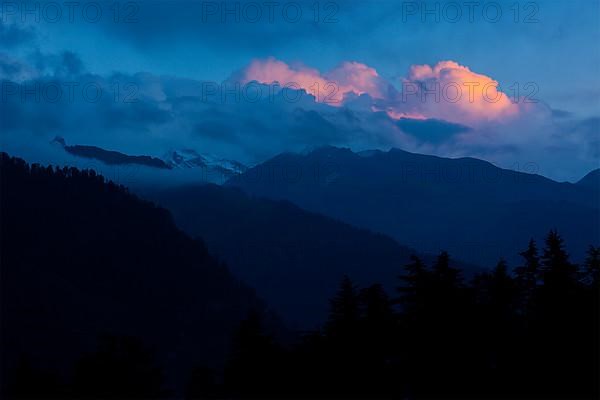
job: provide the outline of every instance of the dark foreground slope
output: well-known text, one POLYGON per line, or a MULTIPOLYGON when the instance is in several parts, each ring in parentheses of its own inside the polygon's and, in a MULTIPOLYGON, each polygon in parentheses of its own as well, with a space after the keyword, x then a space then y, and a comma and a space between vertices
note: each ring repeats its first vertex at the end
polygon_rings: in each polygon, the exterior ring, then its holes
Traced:
POLYGON ((396 149, 385 152, 379 151, 356 153, 348 149, 324 147, 305 154, 282 154, 230 180, 228 184, 240 187, 248 193, 275 199, 286 199, 307 210, 321 213, 361 227, 390 235, 399 242, 425 252, 435 253, 441 249, 448 250, 454 257, 482 265, 493 265, 501 257, 506 257, 510 264, 518 262, 518 253, 525 242, 531 237, 541 240, 549 229, 558 229, 572 246, 571 251, 575 260, 582 261, 588 245, 600 243, 599 204, 599 192, 581 184, 559 183, 539 175, 498 168, 490 163, 472 158, 451 159, 411 153, 396 149))
MULTIPOLYGON (((191 235, 202 237, 210 250, 225 260, 234 273, 257 290, 278 313, 293 325, 305 329, 323 323, 328 309, 328 299, 334 295, 339 281, 346 274, 362 286, 377 280, 392 290, 398 283, 397 276, 415 251, 399 244, 389 237, 357 228, 325 216, 305 211, 286 201, 273 201, 246 195, 238 189, 221 187, 213 185, 197 185, 171 189, 151 194, 152 199, 171 211, 178 226, 191 235)), ((426 262, 432 261, 431 257, 423 256, 426 262)), ((468 274, 474 270, 465 267, 468 274)))
POLYGON ((202 243, 191 239, 175 227, 167 211, 140 200, 121 187, 108 183, 92 172, 27 165, 23 160, 10 158, 3 152, 0 156, 1 196, 1 354, 4 389, 12 382, 16 365, 25 357, 35 367, 54 371, 68 377, 76 359, 96 348, 99 336, 135 337, 155 351, 158 359, 171 373, 166 382, 185 379, 193 364, 214 365, 224 363, 233 333, 251 309, 262 312, 263 306, 251 290, 232 278, 227 269, 210 256, 202 243))

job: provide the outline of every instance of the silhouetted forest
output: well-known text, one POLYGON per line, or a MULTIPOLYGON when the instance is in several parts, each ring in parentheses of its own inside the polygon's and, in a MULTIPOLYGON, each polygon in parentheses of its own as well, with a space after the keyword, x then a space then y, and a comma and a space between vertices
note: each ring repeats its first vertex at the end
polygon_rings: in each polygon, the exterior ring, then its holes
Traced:
MULTIPOLYGON (((263 315, 277 331, 280 325, 269 315, 265 305, 255 296, 254 291, 234 278, 223 264, 211 256, 201 241, 191 239, 176 227, 167 211, 135 197, 124 188, 106 181, 92 171, 31 165, 2 153, 0 157, 0 257, 1 263, 0 292, 2 391, 7 392, 13 381, 25 383, 10 390, 30 397, 41 398, 62 392, 61 385, 51 384, 51 376, 68 383, 74 365, 86 354, 95 354, 78 369, 77 397, 115 395, 148 397, 160 383, 153 378, 132 382, 129 378, 117 377, 121 368, 139 363, 140 348, 151 353, 164 370, 164 388, 182 387, 188 370, 197 364, 221 367, 231 347, 231 336, 251 310, 263 315), (110 382, 111 375, 132 385, 123 394, 119 382, 110 382), (94 377, 93 370, 112 372, 94 377), (108 345, 105 337, 113 338, 114 344, 108 345)), ((123 371, 128 374, 147 373, 154 378, 150 367, 141 371, 123 371)))
POLYGON ((521 254, 524 262, 511 273, 503 259, 490 271, 465 282, 446 252, 442 252, 433 265, 427 266, 416 256, 399 277, 397 291, 388 295, 378 283, 365 288, 357 288, 347 276, 342 279, 337 295, 331 301, 329 318, 322 331, 305 334, 293 349, 284 349, 261 331, 257 318, 247 320, 237 334, 236 351, 227 368, 221 386, 208 379, 206 373, 197 377, 191 386, 190 398, 220 394, 233 397, 278 398, 282 396, 305 398, 597 398, 599 391, 599 337, 600 248, 590 247, 585 264, 580 266, 571 263, 561 238, 557 232, 551 230, 540 252, 532 240, 521 254))
POLYGON ((474 398, 598 398, 599 363, 600 248, 591 246, 582 266, 572 263, 559 232, 549 232, 544 243, 524 243, 520 265, 511 269, 502 259, 489 271, 466 280, 446 251, 427 264, 415 255, 407 265, 398 265, 398 289, 388 294, 379 283, 357 288, 349 276, 342 277, 337 294, 331 299, 329 317, 320 331, 299 333, 291 343, 279 331, 262 303, 210 256, 202 244, 177 231, 166 212, 140 200, 91 172, 33 166, 1 155, 2 247, 2 393, 9 398, 224 398, 474 398), (219 355, 228 354, 223 363, 208 362, 219 355))

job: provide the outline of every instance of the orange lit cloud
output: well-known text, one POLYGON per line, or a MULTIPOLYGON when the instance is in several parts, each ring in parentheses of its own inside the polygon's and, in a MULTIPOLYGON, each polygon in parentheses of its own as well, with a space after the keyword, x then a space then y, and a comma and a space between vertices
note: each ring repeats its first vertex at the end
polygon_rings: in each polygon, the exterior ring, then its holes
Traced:
MULTIPOLYGON (((384 110, 389 117, 396 120, 403 119, 412 119, 425 120, 429 118, 422 114, 413 112, 403 111, 396 111, 393 107, 389 107, 384 110)), ((373 106, 372 111, 384 111, 373 106)))
POLYGON ((520 111, 519 105, 513 103, 513 99, 498 89, 498 82, 488 76, 471 71, 468 67, 459 64, 453 61, 442 61, 433 66, 426 65, 415 65, 410 68, 409 75, 402 82, 403 95, 402 102, 399 106, 400 110, 407 107, 415 109, 429 118, 443 119, 453 122, 475 124, 482 122, 508 120, 517 116, 520 111))
POLYGON ((335 106, 340 106, 348 94, 361 95, 365 93, 376 99, 383 96, 385 83, 378 75, 376 70, 364 64, 356 62, 344 62, 337 68, 325 74, 321 74, 318 70, 304 66, 293 67, 279 60, 272 58, 262 60, 253 60, 242 73, 242 83, 255 81, 266 84, 272 84, 277 83, 282 86, 297 89, 303 89, 308 93, 314 96, 316 101, 326 103, 335 106))
POLYGON ((412 65, 406 78, 401 80, 401 88, 395 89, 377 74, 375 69, 359 62, 343 62, 336 68, 326 73, 322 73, 316 69, 301 65, 293 66, 274 58, 253 60, 242 72, 241 81, 245 83, 255 81, 265 84, 278 84, 285 87, 304 90, 315 97, 315 101, 339 107, 356 95, 368 94, 373 102, 371 111, 385 111, 390 118, 437 119, 468 125, 480 125, 487 122, 508 122, 523 113, 525 109, 522 104, 515 104, 511 98, 500 90, 497 81, 490 77, 473 71, 469 68, 454 61, 441 61, 434 65, 412 65))

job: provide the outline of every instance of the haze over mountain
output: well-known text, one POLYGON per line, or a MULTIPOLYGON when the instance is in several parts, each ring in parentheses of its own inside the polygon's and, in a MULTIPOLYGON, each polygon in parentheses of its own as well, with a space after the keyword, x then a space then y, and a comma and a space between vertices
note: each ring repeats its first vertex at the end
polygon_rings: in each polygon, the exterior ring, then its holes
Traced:
POLYGON ((444 248, 457 258, 481 265, 492 266, 501 257, 516 263, 522 244, 532 236, 539 239, 550 229, 558 229, 571 244, 575 260, 581 260, 588 245, 599 243, 598 206, 598 192, 583 185, 556 182, 542 176, 498 168, 488 162, 472 158, 451 159, 412 153, 396 149, 355 153, 348 149, 332 147, 322 147, 304 154, 284 153, 265 162, 230 180, 227 185, 239 187, 251 194, 276 199, 286 199, 307 210, 321 213, 355 225, 390 235, 403 244, 432 254, 444 248))
MULTIPOLYGON (((61 161, 54 159, 61 154, 49 155, 58 165, 65 163, 70 166, 74 165, 96 170, 112 180, 128 186, 133 184, 170 186, 185 183, 217 183, 221 184, 233 176, 246 171, 248 167, 240 162, 208 154, 201 154, 193 149, 187 148, 165 151, 161 157, 156 157, 145 155, 130 155, 118 151, 108 150, 98 146, 80 145, 68 145, 63 137, 57 136, 50 142, 54 150, 61 149, 67 154, 74 156, 61 161), (79 160, 93 160, 91 164, 79 160)), ((39 160, 34 160, 43 164, 45 159, 39 160)))
MULTIPOLYGON (((149 194, 150 198, 171 211, 179 227, 192 236, 199 236, 203 238, 211 252, 227 262, 233 273, 256 289, 259 295, 282 316, 293 325, 306 330, 325 323, 329 300, 334 294, 342 277, 347 274, 360 285, 366 285, 374 280, 383 283, 391 292, 398 284, 398 274, 416 251, 399 244, 389 237, 357 228, 328 217, 305 211, 286 201, 273 201, 246 195, 238 189, 209 185, 201 186, 197 185, 170 189, 149 194)), ((423 255, 425 262, 432 262, 434 257, 423 255)), ((467 272, 474 272, 474 267, 466 266, 467 272)), ((454 263, 464 268, 464 264, 454 263)))

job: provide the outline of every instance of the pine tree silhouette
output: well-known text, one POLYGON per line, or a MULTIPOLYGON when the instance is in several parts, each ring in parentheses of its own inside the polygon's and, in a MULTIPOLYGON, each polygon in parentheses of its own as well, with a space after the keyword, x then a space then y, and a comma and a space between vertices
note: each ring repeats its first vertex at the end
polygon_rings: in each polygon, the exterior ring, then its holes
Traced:
POLYGON ((361 332, 360 342, 357 350, 360 356, 360 365, 364 383, 361 390, 366 394, 373 394, 373 387, 382 392, 388 391, 387 382, 393 371, 388 362, 394 351, 394 342, 396 334, 396 319, 392 307, 392 303, 382 285, 374 284, 360 291, 361 315, 361 332))
POLYGON ((600 278, 600 246, 598 247, 590 245, 588 250, 587 255, 584 266, 585 268, 585 272, 584 281, 593 287, 597 289, 599 288, 600 278))
POLYGON ((34 367, 31 362, 28 356, 22 355, 16 367, 11 381, 8 385, 6 396, 13 399, 61 399, 67 397, 69 394, 67 387, 61 378, 53 371, 49 371, 34 367))
POLYGON ((372 329, 383 329, 387 327, 389 328, 394 317, 391 305, 391 301, 383 288, 382 284, 375 284, 360 291, 360 300, 363 305, 364 323, 372 329))
POLYGON ((577 270, 577 266, 570 262, 568 254, 564 248, 563 240, 556 230, 551 230, 548 235, 545 242, 546 246, 541 259, 541 270, 542 278, 546 287, 556 288, 574 284, 578 279, 577 270))
POLYGON ((260 315, 256 312, 251 312, 247 319, 241 323, 239 328, 234 337, 232 357, 225 372, 225 383, 230 393, 235 396, 265 397, 278 396, 283 389, 279 386, 284 382, 279 373, 284 371, 282 350, 272 337, 264 332, 260 315))
POLYGON ((532 299, 538 284, 538 279, 541 275, 540 266, 540 261, 535 240, 533 238, 529 240, 528 248, 520 253, 524 260, 524 265, 515 268, 515 275, 516 283, 520 292, 520 298, 519 311, 522 313, 526 313, 530 308, 532 299))
POLYGON ((461 287, 463 283, 461 271, 450 266, 450 257, 447 251, 442 251, 438 256, 436 261, 432 269, 433 273, 432 276, 436 285, 445 289, 453 289, 461 287))
POLYGON ((367 347, 367 351, 373 357, 382 358, 385 351, 389 350, 389 346, 395 329, 395 317, 389 297, 381 284, 375 284, 360 291, 360 302, 362 306, 361 331, 363 341, 367 347))
POLYGON ((185 397, 190 400, 211 399, 220 399, 226 396, 224 385, 219 380, 218 374, 216 370, 212 368, 202 367, 195 367, 192 371, 186 388, 185 397))
POLYGON ((163 381, 163 374, 162 370, 155 361, 153 353, 144 346, 139 338, 131 337, 119 337, 107 335, 101 338, 97 352, 84 356, 76 366, 74 376, 74 393, 77 398, 127 399, 147 399, 164 398, 166 394, 162 387, 163 381))
POLYGON ((427 294, 428 286, 430 283, 430 273, 425 265, 417 255, 411 255, 411 263, 404 266, 405 274, 398 277, 404 282, 396 289, 399 294, 399 298, 395 302, 401 305, 404 312, 411 313, 417 313, 423 310, 427 294))
POLYGON ((330 301, 330 312, 326 327, 326 331, 329 336, 337 339, 350 340, 358 334, 359 310, 359 302, 357 289, 348 276, 344 276, 342 280, 338 291, 335 297, 330 301))
POLYGON ((493 314, 497 317, 500 323, 504 323, 510 316, 516 307, 517 297, 517 286, 514 278, 509 275, 507 265, 504 259, 501 259, 491 273, 490 300, 493 314))
POLYGON ((559 396, 577 396, 584 390, 589 390, 585 383, 591 361, 589 354, 591 342, 586 338, 590 329, 591 316, 584 291, 580 282, 578 266, 570 262, 568 254, 565 249, 563 240, 556 231, 552 229, 547 236, 541 262, 541 266, 543 285, 538 289, 536 299, 536 312, 533 319, 535 340, 531 343, 538 365, 540 382, 546 382, 545 389, 559 396))

